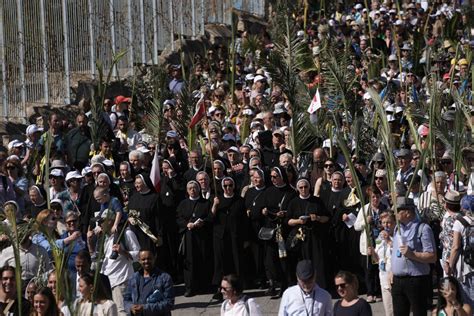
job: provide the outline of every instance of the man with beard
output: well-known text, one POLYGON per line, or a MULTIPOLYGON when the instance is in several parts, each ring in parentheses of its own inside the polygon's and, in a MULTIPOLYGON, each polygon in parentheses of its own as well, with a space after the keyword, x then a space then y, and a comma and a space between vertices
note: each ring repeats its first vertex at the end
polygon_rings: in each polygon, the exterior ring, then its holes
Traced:
POLYGON ((78 169, 82 169, 87 163, 89 158, 90 148, 92 142, 91 139, 90 127, 88 125, 88 120, 86 114, 81 113, 76 116, 76 127, 66 134, 65 138, 66 148, 67 154, 68 164, 78 169))

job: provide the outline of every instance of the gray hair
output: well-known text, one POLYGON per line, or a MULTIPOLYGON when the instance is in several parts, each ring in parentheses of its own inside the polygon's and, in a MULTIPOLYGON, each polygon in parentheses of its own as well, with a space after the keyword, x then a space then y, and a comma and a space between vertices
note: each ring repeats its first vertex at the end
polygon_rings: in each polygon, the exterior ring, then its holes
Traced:
POLYGON ((132 150, 129 154, 129 161, 133 156, 138 157, 139 162, 140 161, 143 161, 144 157, 143 153, 141 151, 137 150, 132 150))

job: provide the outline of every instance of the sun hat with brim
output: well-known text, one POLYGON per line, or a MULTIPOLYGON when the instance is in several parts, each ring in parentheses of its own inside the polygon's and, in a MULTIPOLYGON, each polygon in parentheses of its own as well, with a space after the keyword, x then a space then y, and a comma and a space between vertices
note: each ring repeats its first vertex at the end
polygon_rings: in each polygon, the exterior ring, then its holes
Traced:
POLYGON ((53 160, 50 166, 50 169, 54 169, 57 168, 61 169, 66 168, 66 165, 64 161, 59 159, 57 160, 53 160))
POLYGON ((9 150, 13 148, 18 148, 23 146, 24 144, 24 143, 18 140, 14 140, 10 142, 7 147, 8 147, 9 150))
POLYGON ((458 191, 448 190, 445 194, 443 200, 446 203, 450 204, 459 205, 461 200, 461 196, 459 192, 458 191))
POLYGON ((314 274, 315 274, 315 270, 312 264, 311 260, 303 260, 297 263, 296 272, 297 278, 303 281, 306 281, 312 278, 313 278, 314 274))

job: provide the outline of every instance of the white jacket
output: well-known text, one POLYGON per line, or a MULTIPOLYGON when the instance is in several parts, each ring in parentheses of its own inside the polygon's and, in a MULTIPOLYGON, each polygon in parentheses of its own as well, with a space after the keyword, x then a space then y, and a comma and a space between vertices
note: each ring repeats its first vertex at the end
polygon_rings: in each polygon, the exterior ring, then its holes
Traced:
MULTIPOLYGON (((360 210, 359 210, 356 221, 355 221, 354 225, 354 229, 357 231, 361 231, 359 247, 360 247, 360 253, 365 256, 367 256, 367 249, 368 245, 367 240, 367 235, 365 231, 365 224, 364 217, 363 213, 366 216, 372 216, 373 218, 373 211, 370 207, 370 202, 363 207, 364 213, 360 210)), ((372 245, 374 249, 375 249, 375 245, 372 245)))

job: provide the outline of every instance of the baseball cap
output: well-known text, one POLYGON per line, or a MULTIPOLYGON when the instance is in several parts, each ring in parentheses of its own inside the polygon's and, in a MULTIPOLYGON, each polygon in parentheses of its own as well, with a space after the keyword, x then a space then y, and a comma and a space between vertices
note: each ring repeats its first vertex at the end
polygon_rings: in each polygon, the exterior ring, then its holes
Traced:
POLYGON ((309 280, 310 279, 314 276, 315 272, 315 270, 312 264, 311 260, 301 260, 303 261, 299 261, 296 268, 296 272, 297 278, 303 281, 309 280))
POLYGON ((60 177, 64 177, 64 174, 62 170, 58 169, 54 169, 50 171, 49 175, 51 176, 60 177))
POLYGON ((77 171, 71 171, 67 173, 66 178, 65 177, 66 182, 70 180, 71 179, 80 179, 84 177, 77 171))
POLYGON ((35 124, 32 124, 28 126, 26 130, 26 134, 29 135, 34 134, 36 132, 41 132, 45 129, 39 127, 35 124))
POLYGON ((125 103, 129 103, 131 102, 131 98, 125 97, 121 95, 120 95, 116 97, 115 98, 115 104, 125 103))

